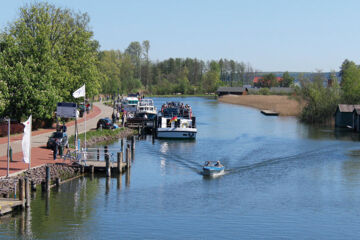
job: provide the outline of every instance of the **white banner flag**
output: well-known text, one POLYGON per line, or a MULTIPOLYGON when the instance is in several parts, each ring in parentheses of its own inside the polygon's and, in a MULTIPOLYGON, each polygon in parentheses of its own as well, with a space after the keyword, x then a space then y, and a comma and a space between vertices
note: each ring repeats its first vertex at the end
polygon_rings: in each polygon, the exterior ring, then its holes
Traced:
POLYGON ((31 114, 29 118, 26 122, 22 123, 25 125, 24 129, 24 133, 22 141, 22 146, 23 156, 24 156, 23 160, 25 163, 29 163, 30 161, 31 142, 31 138, 32 120, 32 116, 31 114))
POLYGON ((74 98, 85 97, 85 83, 81 88, 77 89, 73 94, 73 96, 74 98))

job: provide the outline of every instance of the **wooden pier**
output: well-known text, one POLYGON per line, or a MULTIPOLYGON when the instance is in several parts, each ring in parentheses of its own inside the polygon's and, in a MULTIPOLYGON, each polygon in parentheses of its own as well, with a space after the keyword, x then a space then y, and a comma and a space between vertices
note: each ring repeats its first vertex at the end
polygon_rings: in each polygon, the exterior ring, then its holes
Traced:
POLYGON ((280 113, 270 110, 261 110, 261 113, 268 116, 278 116, 279 114, 280 113))
POLYGON ((0 215, 3 215, 9 213, 18 208, 22 208, 24 203, 22 200, 15 199, 9 198, 0 198, 0 215))

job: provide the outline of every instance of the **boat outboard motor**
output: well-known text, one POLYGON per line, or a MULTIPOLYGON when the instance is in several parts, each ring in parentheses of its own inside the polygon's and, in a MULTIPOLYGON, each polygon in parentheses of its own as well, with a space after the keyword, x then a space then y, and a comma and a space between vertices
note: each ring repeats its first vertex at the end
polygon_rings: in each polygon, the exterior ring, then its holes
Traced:
POLYGON ((196 128, 196 117, 193 116, 192 119, 192 128, 196 128))

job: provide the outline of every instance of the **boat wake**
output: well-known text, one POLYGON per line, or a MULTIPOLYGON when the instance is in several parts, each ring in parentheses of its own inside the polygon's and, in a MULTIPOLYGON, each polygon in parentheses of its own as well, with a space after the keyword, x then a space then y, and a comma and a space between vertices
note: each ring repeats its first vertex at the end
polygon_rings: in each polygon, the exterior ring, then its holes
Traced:
POLYGON ((286 162, 298 160, 308 159, 312 157, 315 157, 319 155, 324 155, 324 153, 327 153, 332 152, 337 150, 335 149, 329 150, 332 148, 330 147, 322 150, 320 149, 315 149, 311 151, 302 152, 300 153, 287 156, 279 157, 272 158, 263 160, 263 161, 247 165, 237 167, 226 170, 228 174, 233 174, 249 170, 252 170, 258 168, 270 166, 276 164, 283 162, 287 161, 286 162))

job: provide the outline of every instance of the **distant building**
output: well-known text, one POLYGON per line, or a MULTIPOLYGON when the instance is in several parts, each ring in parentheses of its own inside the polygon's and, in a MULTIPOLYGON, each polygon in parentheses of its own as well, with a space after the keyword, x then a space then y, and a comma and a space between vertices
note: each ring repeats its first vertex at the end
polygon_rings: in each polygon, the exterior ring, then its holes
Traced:
POLYGON ((216 90, 216 94, 220 97, 220 96, 232 94, 233 95, 247 95, 248 93, 248 89, 243 87, 219 87, 217 91, 216 90))
POLYGON ((344 128, 354 128, 354 114, 356 115, 356 112, 354 113, 354 109, 360 109, 360 105, 359 105, 339 104, 336 110, 335 115, 335 127, 344 128))
POLYGON ((356 108, 356 106, 353 111, 353 127, 356 132, 360 132, 360 108, 356 108))

